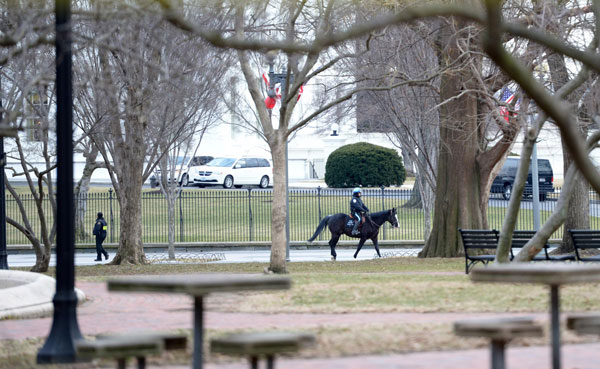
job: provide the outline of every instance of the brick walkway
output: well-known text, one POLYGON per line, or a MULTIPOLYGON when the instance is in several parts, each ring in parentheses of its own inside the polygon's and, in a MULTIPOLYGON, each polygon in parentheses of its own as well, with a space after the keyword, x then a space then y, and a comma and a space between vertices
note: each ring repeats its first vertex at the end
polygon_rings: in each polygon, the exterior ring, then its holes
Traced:
MULTIPOLYGON (((159 330, 190 329, 192 325, 192 300, 189 296, 174 294, 109 293, 103 283, 78 282, 76 286, 84 291, 89 300, 78 308, 78 321, 82 334, 91 336, 103 333, 119 333, 138 329, 159 330), (122 324, 125 318, 128 324, 122 324)), ((355 326, 358 322, 381 323, 451 322, 455 320, 500 315, 489 314, 427 313, 298 314, 222 313, 208 310, 205 316, 205 328, 214 330, 275 328, 282 329, 307 328, 325 326, 355 326)), ((303 360, 285 360, 280 367, 290 369, 300 368, 347 369, 370 368, 374 369, 395 368, 489 368, 489 353, 487 349, 461 351, 431 352, 392 355, 303 360)), ((0 339, 21 339, 46 336, 50 330, 51 318, 29 319, 0 321, 0 339)), ((550 350, 548 346, 540 347, 515 347, 508 350, 508 368, 531 368, 550 367, 550 350)), ((563 349, 563 369, 588 369, 600 359, 600 344, 593 344, 565 345, 563 349)), ((245 362, 217 365, 207 365, 205 369, 248 368, 245 362)), ((540 319, 546 319, 547 314, 533 314, 540 319)), ((185 367, 170 367, 167 369, 181 369, 185 367)))

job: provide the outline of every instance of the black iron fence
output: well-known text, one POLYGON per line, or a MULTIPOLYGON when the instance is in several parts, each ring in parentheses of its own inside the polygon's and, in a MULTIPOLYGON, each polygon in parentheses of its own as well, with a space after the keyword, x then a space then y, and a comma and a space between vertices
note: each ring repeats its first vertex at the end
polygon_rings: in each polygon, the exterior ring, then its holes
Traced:
MULTIPOLYGON (((230 242, 269 241, 271 237, 271 215, 272 191, 259 189, 222 190, 218 189, 186 189, 176 201, 174 212, 176 242, 230 242)), ((322 218, 327 215, 341 212, 348 213, 351 189, 314 188, 310 189, 289 189, 290 241, 303 241, 311 236, 322 218)), ((386 222, 379 237, 384 240, 396 240, 419 241, 424 239, 424 217, 422 208, 405 207, 411 196, 411 190, 395 188, 363 189, 363 200, 373 212, 397 207, 400 227, 395 229, 386 222)), ((85 198, 75 199, 77 205, 85 205, 86 212, 83 218, 84 231, 77 243, 93 243, 92 230, 97 212, 102 211, 109 225, 107 243, 119 242, 120 207, 113 190, 103 193, 91 193, 85 198)), ((168 212, 165 198, 160 191, 142 193, 142 238, 144 243, 166 243, 168 239, 168 212)), ((490 198, 488 206, 488 220, 490 228, 501 229, 508 202, 499 195, 493 194, 490 198)), ((522 201, 516 229, 533 229, 533 202, 527 198, 522 201)), ((21 195, 21 200, 35 233, 39 236, 40 224, 34 200, 30 195, 21 195)), ((540 202, 540 217, 542 224, 550 215, 555 205, 560 189, 549 195, 546 201, 540 202)), ((28 244, 27 237, 9 224, 7 228, 7 244, 28 244)), ((6 215, 18 222, 22 221, 15 199, 10 195, 6 196, 6 215)), ((600 207, 593 195, 590 206, 590 228, 600 227, 600 207)), ((43 203, 47 220, 53 220, 48 200, 43 203)), ((553 238, 562 238, 562 229, 558 229, 553 238)), ((323 240, 329 239, 326 230, 318 239, 323 240)))

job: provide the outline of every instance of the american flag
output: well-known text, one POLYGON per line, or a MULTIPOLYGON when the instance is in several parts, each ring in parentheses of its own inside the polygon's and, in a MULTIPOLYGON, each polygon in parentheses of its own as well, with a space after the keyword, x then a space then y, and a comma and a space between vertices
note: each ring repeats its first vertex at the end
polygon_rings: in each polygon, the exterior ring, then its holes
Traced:
MULTIPOLYGON (((502 92, 502 94, 500 98, 500 101, 504 102, 506 105, 510 105, 515 96, 513 92, 508 88, 504 88, 502 92)), ((510 117, 510 113, 508 107, 509 106, 500 106, 499 111, 500 115, 508 122, 510 117)))

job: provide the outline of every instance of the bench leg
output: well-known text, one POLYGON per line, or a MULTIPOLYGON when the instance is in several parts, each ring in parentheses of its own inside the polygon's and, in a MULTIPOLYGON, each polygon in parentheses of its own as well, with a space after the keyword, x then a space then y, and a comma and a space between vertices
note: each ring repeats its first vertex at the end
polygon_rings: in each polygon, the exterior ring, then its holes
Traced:
POLYGON ((126 369, 126 358, 120 358, 118 359, 117 360, 117 369, 126 369))
POLYGON ((559 287, 555 285, 550 286, 551 292, 551 326, 552 334, 551 332, 552 340, 552 369, 561 369, 560 340, 560 308, 559 291, 559 287))
POLYGON ((258 357, 256 356, 251 356, 250 358, 249 356, 250 368, 253 369, 258 369, 258 357))
POLYGON ((146 358, 144 357, 137 357, 138 369, 145 369, 146 367, 146 358))
POLYGON ((203 369, 203 329, 203 325, 204 321, 203 316, 204 305, 202 296, 196 296, 194 300, 194 323, 193 356, 193 369, 203 369))
POLYGON ((505 369, 505 357, 504 357, 506 341, 500 340, 492 340, 491 345, 491 365, 492 369, 505 369))
POLYGON ((269 355, 266 357, 267 363, 267 369, 274 369, 274 357, 273 355, 269 355))

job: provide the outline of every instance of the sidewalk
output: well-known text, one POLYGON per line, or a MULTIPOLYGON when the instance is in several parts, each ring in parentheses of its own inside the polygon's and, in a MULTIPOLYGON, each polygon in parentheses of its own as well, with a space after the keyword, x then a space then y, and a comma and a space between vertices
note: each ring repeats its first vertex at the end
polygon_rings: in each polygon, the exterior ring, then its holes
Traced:
MULTIPOLYGON (((89 299, 78 308, 78 322, 83 336, 91 336, 103 333, 122 333, 134 330, 163 330, 190 329, 192 325, 192 298, 177 294, 156 294, 108 292, 104 283, 78 282, 77 287, 83 290, 89 299)), ((458 313, 397 313, 315 314, 305 313, 291 314, 235 313, 211 311, 209 295, 207 302, 207 311, 205 315, 205 327, 212 330, 259 329, 315 329, 326 326, 354 326, 363 322, 384 324, 389 323, 450 322, 461 319, 479 318, 511 314, 480 313, 476 314, 458 313)), ((447 369, 470 368, 489 368, 489 349, 378 355, 336 358, 302 359, 282 359, 279 367, 290 369, 312 368, 317 369, 352 369, 427 368, 447 369)), ((45 337, 50 329, 52 318, 10 320, 0 321, 0 340, 11 339, 21 340, 26 338, 45 337)), ((550 368, 550 346, 535 347, 513 347, 508 350, 508 369, 550 368)), ((563 369, 585 369, 595 367, 600 355, 600 343, 563 345, 563 369)), ((205 365, 206 369, 247 368, 247 362, 240 361, 233 363, 205 365)), ((547 319, 547 314, 526 314, 541 320, 547 319)), ((190 368, 184 366, 169 366, 161 369, 177 369, 190 368)))

